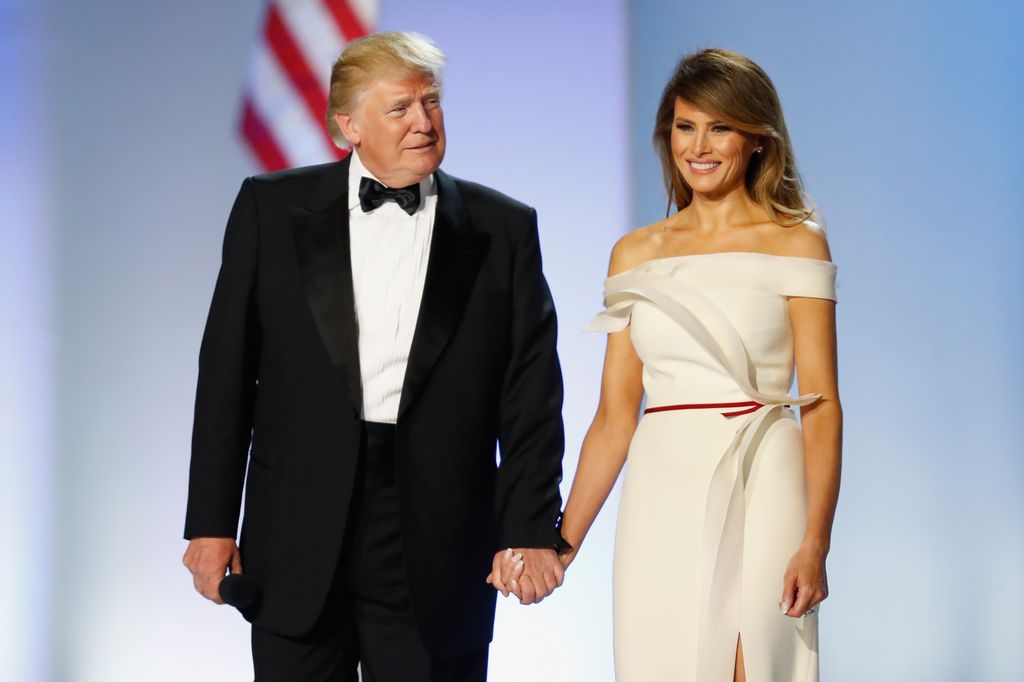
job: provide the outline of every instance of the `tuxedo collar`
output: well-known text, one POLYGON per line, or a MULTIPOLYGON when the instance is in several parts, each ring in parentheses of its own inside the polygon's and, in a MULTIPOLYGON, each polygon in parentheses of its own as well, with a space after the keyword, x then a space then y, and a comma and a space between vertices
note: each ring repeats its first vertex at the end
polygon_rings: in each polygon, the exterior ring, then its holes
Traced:
POLYGON ((423 388, 463 315, 481 264, 489 246, 489 235, 475 228, 465 208, 456 181, 439 169, 435 173, 438 198, 426 277, 415 332, 410 350, 398 413, 399 419, 410 409, 423 388))
MULTIPOLYGON (((293 233, 306 296, 318 330, 332 364, 342 372, 353 405, 362 408, 361 376, 358 352, 358 336, 352 276, 348 205, 348 174, 351 161, 347 159, 328 166, 311 194, 306 208, 295 208, 293 216, 293 233)), ((428 264, 420 308, 406 370, 399 409, 399 420, 409 410, 422 390, 460 321, 489 243, 489 235, 476 229, 466 212, 456 181, 439 169, 434 175, 438 198, 428 264)))
POLYGON ((347 197, 347 179, 350 160, 346 158, 327 167, 313 190, 305 207, 294 207, 292 219, 293 235, 305 293, 318 331, 331 363, 342 373, 352 405, 359 410, 362 404, 362 394, 348 224, 347 197))
MULTIPOLYGON (((389 186, 382 181, 363 164, 357 152, 354 150, 345 160, 350 163, 347 173, 347 195, 346 204, 349 212, 361 206, 359 194, 360 181, 364 177, 370 178, 387 187, 389 186)), ((435 172, 419 181, 419 187, 421 199, 419 209, 423 210, 427 197, 436 193, 436 185, 435 172)))

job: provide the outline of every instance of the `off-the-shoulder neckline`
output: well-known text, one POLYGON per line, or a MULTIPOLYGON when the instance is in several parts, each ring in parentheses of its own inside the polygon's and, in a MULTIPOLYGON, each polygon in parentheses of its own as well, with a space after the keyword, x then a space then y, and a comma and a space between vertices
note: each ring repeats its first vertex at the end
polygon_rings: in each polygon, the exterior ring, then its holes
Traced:
POLYGON ((703 253, 675 255, 649 259, 633 267, 615 274, 609 278, 633 272, 652 263, 719 256, 757 257, 780 261, 795 261, 808 263, 819 267, 826 266, 835 267, 834 262, 815 258, 795 256, 789 256, 750 251, 723 251, 703 253))

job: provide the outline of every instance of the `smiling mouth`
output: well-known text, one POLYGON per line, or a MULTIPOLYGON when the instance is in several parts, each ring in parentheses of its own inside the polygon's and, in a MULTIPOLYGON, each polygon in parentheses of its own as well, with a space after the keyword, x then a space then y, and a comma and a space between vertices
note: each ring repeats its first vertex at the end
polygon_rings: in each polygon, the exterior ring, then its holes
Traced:
POLYGON ((698 173, 709 173, 718 168, 721 164, 721 162, 702 162, 688 161, 687 163, 692 170, 698 173))
POLYGON ((407 149, 416 151, 419 150, 425 150, 436 146, 437 142, 435 139, 431 141, 418 146, 410 147, 407 149))

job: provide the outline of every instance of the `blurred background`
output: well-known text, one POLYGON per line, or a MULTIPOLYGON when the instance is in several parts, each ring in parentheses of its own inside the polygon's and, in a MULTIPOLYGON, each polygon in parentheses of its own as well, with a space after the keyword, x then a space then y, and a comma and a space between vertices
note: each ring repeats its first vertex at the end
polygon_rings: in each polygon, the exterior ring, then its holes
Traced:
MULTIPOLYGON (((894 0, 851 3, 627 0, 482 2, 381 0, 350 3, 370 28, 425 32, 449 54, 444 103, 449 141, 445 170, 487 184, 538 207, 546 272, 558 307, 566 399, 567 446, 563 494, 567 494, 582 437, 596 405, 604 338, 580 331, 599 308, 608 252, 621 233, 664 216, 665 198, 649 137, 659 92, 680 56, 702 46, 723 46, 745 52, 768 70, 780 92, 802 175, 825 216, 839 275, 840 380, 846 416, 844 480, 829 563, 831 594, 821 616, 821 678, 832 681, 1024 681, 1024 456, 1018 404, 1024 372, 1023 269, 1024 157, 1024 6, 1017 2, 894 0)), ((0 680, 93 682, 251 679, 247 626, 237 614, 199 599, 180 561, 196 359, 228 211, 241 179, 261 170, 259 158, 238 130, 268 14, 265 2, 0 0, 0 539, 0 680)), ((501 601, 491 660, 491 680, 612 681, 610 570, 617 496, 612 496, 561 590, 537 608, 501 601)), ((330 56, 310 64, 326 85, 330 56)))

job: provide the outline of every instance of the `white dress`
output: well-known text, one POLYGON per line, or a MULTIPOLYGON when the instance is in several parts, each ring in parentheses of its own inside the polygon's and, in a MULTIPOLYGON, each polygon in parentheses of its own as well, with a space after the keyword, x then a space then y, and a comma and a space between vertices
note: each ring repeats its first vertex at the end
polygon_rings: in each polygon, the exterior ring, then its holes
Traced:
POLYGON ((794 375, 793 340, 788 311, 788 297, 835 299, 835 265, 826 261, 743 252, 727 252, 656 259, 606 279, 605 310, 591 322, 590 331, 613 332, 629 327, 632 343, 642 363, 647 408, 678 407, 644 414, 629 449, 619 511, 614 560, 614 633, 616 677, 619 682, 732 682, 738 634, 742 635, 745 669, 751 682, 812 682, 818 680, 818 612, 795 619, 779 613, 785 567, 803 539, 807 510, 803 439, 792 407, 813 403, 820 395, 788 396, 794 375))

